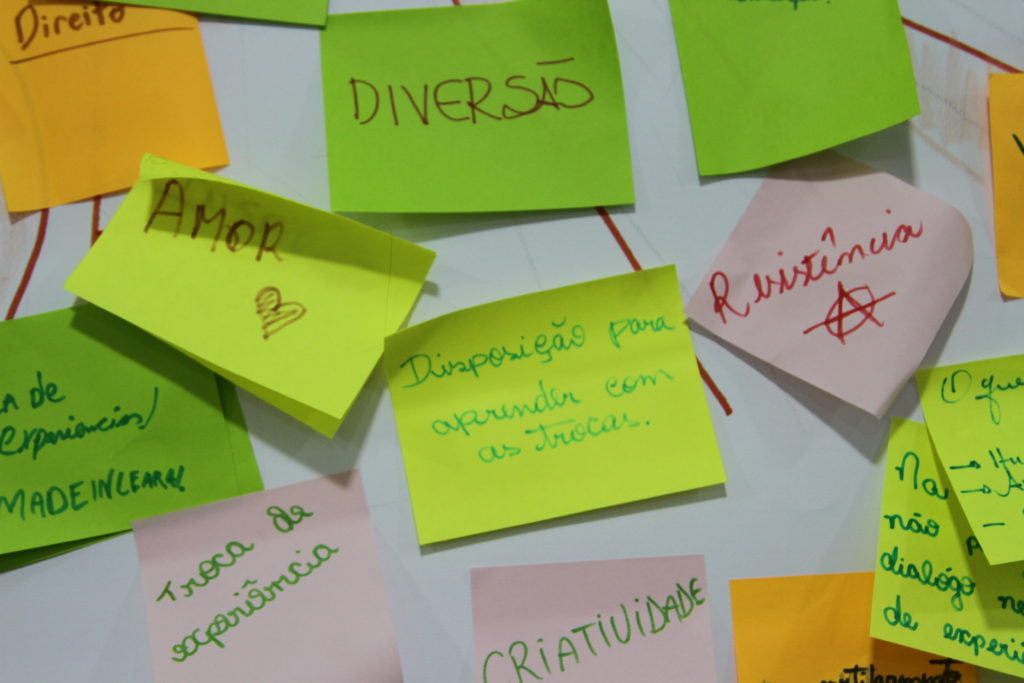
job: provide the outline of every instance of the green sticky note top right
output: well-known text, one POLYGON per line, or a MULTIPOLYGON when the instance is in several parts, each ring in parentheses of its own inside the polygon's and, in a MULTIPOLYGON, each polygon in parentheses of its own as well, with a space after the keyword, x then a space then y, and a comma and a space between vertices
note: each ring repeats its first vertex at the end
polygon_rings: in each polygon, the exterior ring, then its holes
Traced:
POLYGON ((133 520, 259 490, 263 488, 234 388, 192 360, 127 323, 90 305, 0 323, 0 530, 0 571, 33 562, 129 529, 133 520))
POLYGON ((916 376, 923 410, 936 451, 956 497, 974 533, 984 547, 987 560, 993 565, 1024 560, 1024 546, 1020 541, 1024 534, 1024 387, 1024 354, 920 370, 916 376))
POLYGON ((699 173, 709 175, 743 172, 817 152, 897 124, 920 113, 909 50, 897 0, 670 0, 699 173))
POLYGON ((407 329, 388 338, 383 359, 395 411, 419 540, 422 545, 721 483, 725 477, 673 267, 669 266, 543 291, 457 311, 407 329))
POLYGON ((632 203, 634 199, 625 107, 615 37, 606 0, 520 0, 496 4, 331 15, 321 38, 324 100, 332 209, 339 211, 382 212, 475 212, 548 209, 632 203))

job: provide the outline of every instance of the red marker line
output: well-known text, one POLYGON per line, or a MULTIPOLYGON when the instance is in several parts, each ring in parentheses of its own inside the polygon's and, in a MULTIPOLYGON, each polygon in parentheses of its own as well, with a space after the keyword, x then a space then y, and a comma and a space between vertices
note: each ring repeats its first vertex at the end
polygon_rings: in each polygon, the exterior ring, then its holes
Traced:
POLYGON ((100 221, 100 211, 102 195, 97 195, 93 198, 91 230, 91 244, 94 244, 102 233, 99 227, 100 221))
POLYGON ((978 58, 991 65, 1009 72, 1020 73, 1021 70, 947 35, 941 33, 903 17, 902 21, 904 25, 978 58))
MULTIPOLYGON (((599 206, 594 209, 600 216, 634 271, 639 271, 643 269, 620 231, 605 208, 599 206)), ((698 358, 697 363, 700 376, 717 400, 727 416, 731 415, 733 411, 726 397, 703 366, 698 358)))
POLYGON ((45 237, 48 220, 49 208, 41 210, 36 240, 27 265, 6 315, 5 320, 10 320, 14 318, 26 289, 32 276, 37 261, 40 254, 45 237))

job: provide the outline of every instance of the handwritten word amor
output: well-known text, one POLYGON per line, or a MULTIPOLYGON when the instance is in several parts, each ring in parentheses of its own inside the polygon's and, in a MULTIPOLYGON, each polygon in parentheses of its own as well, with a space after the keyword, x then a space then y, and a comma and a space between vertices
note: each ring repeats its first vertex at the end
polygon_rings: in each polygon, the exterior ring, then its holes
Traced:
POLYGON ((563 352, 582 347, 586 341, 586 333, 583 327, 577 324, 567 328, 567 318, 549 323, 555 332, 549 336, 548 332, 537 333, 529 342, 524 334, 520 336, 520 343, 511 349, 505 345, 474 353, 465 359, 451 360, 440 360, 443 354, 437 353, 433 357, 423 353, 412 354, 398 365, 402 369, 408 369, 412 374, 412 382, 401 386, 411 388, 422 384, 432 378, 440 379, 466 373, 478 378, 482 369, 490 367, 496 369, 507 363, 539 357, 541 363, 550 363, 554 358, 556 352, 563 352))
MULTIPOLYGON (((195 241, 201 234, 205 238, 211 237, 204 229, 217 226, 210 240, 210 251, 214 253, 223 236, 223 244, 229 252, 235 253, 252 244, 257 232, 256 224, 243 218, 232 221, 225 232, 224 227, 227 220, 227 209, 222 207, 211 215, 207 215, 207 204, 195 205, 190 237, 195 241)), ((166 230, 173 226, 173 234, 175 238, 179 235, 186 215, 187 194, 186 185, 176 179, 164 179, 160 198, 145 224, 144 232, 148 233, 153 226, 166 230)), ((264 221, 255 256, 255 261, 261 261, 265 254, 271 254, 279 261, 283 260, 276 249, 285 231, 283 222, 264 221)))
POLYGON ((581 654, 587 651, 595 658, 606 651, 632 642, 635 622, 636 631, 642 637, 649 637, 665 631, 673 623, 681 623, 707 600, 699 597, 702 590, 697 584, 698 579, 692 578, 686 586, 676 583, 675 592, 662 599, 647 594, 644 599, 634 598, 634 604, 627 608, 626 603, 620 603, 621 622, 613 615, 605 617, 598 613, 593 621, 568 629, 568 633, 557 640, 557 652, 552 654, 546 648, 544 638, 537 638, 533 649, 537 656, 530 658, 530 646, 523 640, 515 640, 502 650, 491 650, 484 659, 482 669, 482 683, 512 680, 544 681, 544 674, 550 675, 566 671, 566 665, 569 660, 578 665, 581 661, 581 654))
MULTIPOLYGON (((188 598, 195 594, 195 589, 204 587, 220 576, 221 570, 234 566, 238 560, 255 548, 255 544, 247 545, 238 541, 231 541, 225 544, 224 552, 215 553, 208 559, 202 560, 198 564, 196 577, 190 577, 186 582, 179 584, 179 589, 184 591, 183 598, 188 598)), ((168 579, 163 589, 155 601, 158 602, 166 597, 170 598, 172 602, 177 600, 177 596, 171 588, 172 581, 168 579)))
POLYGON ((226 645, 220 638, 232 629, 237 627, 246 619, 250 618, 286 592, 286 587, 296 585, 309 576, 341 550, 324 544, 318 544, 310 552, 315 561, 292 561, 282 574, 262 587, 255 587, 257 582, 251 579, 243 582, 240 591, 233 593, 237 597, 241 597, 243 591, 248 588, 244 604, 232 608, 225 613, 217 613, 205 628, 196 628, 179 642, 171 646, 172 660, 180 663, 195 655, 201 647, 212 643, 222 650, 226 645))
POLYGON ((90 480, 91 500, 85 497, 86 493, 81 490, 87 483, 84 479, 69 484, 53 485, 44 490, 27 491, 22 487, 10 494, 0 494, 0 515, 4 513, 25 520, 29 514, 39 518, 53 517, 69 511, 76 512, 93 502, 112 500, 116 497, 125 497, 156 489, 184 492, 185 465, 161 470, 120 470, 110 469, 104 478, 90 480))
POLYGON ((62 30, 76 32, 92 27, 99 27, 123 21, 126 9, 123 5, 92 2, 84 5, 79 9, 52 17, 48 14, 39 11, 39 7, 46 8, 46 4, 28 4, 16 13, 14 18, 15 30, 20 49, 25 50, 39 37, 44 39, 61 35, 62 30))
POLYGON ((433 420, 430 427, 435 434, 442 436, 454 433, 460 433, 466 436, 471 436, 470 427, 484 426, 493 421, 517 420, 524 417, 542 414, 553 411, 568 405, 577 405, 582 402, 570 391, 562 391, 555 387, 546 387, 543 380, 538 380, 538 392, 531 401, 525 401, 512 404, 504 403, 494 407, 488 407, 480 409, 472 408, 453 413, 450 418, 446 417, 433 420))
MULTIPOLYGON (((978 401, 984 401, 989 413, 989 417, 993 424, 1000 425, 1002 418, 1002 407, 995 394, 1017 390, 1024 387, 1024 379, 1020 375, 999 382, 994 375, 990 374, 979 382, 982 390, 972 397, 978 401)), ((940 387, 940 397, 943 402, 949 404, 957 403, 967 396, 972 388, 974 379, 972 374, 969 370, 958 368, 943 378, 940 387)))
MULTIPOLYGON (((547 107, 555 110, 584 108, 594 100, 594 93, 587 85, 579 81, 559 76, 550 81, 546 74, 541 74, 535 87, 531 87, 525 75, 509 75, 504 81, 502 94, 498 95, 490 79, 478 76, 445 79, 434 83, 426 83, 410 88, 404 85, 378 84, 362 79, 352 78, 348 81, 352 91, 354 119, 361 125, 367 125, 376 119, 381 109, 382 91, 385 91, 392 125, 398 126, 405 122, 418 122, 424 126, 440 122, 468 122, 472 125, 483 119, 499 121, 516 119, 536 113, 547 107)), ((572 62, 575 58, 536 62, 537 67, 547 67, 572 62)))
MULTIPOLYGON (((752 276, 752 284, 756 294, 753 300, 740 302, 730 299, 731 282, 728 275, 722 271, 714 272, 709 280, 714 310, 725 325, 729 322, 728 313, 744 319, 751 314, 753 306, 798 288, 805 288, 827 276, 833 275, 849 264, 891 251, 901 244, 905 244, 922 236, 925 229, 922 222, 917 229, 907 224, 898 225, 891 233, 884 230, 878 238, 872 237, 866 245, 859 243, 837 253, 823 253, 820 248, 805 254, 796 264, 778 268, 777 273, 766 274, 756 273, 752 276)), ((827 227, 821 234, 820 241, 837 248, 835 228, 827 227)), ((785 256, 780 250, 778 256, 785 256)))
POLYGON ((157 410, 159 393, 159 389, 154 386, 152 403, 147 416, 137 412, 121 412, 121 406, 114 406, 111 415, 89 422, 77 420, 74 415, 69 415, 68 420, 74 424, 68 427, 49 429, 42 427, 36 427, 20 430, 20 443, 18 442, 19 430, 13 426, 7 425, 0 429, 0 455, 9 457, 21 454, 26 451, 31 451, 32 459, 36 460, 40 452, 47 446, 71 440, 80 440, 96 434, 133 426, 140 430, 144 430, 148 428, 157 410))

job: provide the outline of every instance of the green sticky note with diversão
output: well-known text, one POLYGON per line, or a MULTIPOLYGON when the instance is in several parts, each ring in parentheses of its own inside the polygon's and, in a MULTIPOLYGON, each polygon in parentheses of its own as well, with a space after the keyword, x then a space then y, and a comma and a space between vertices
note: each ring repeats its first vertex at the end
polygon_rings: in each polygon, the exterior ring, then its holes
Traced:
POLYGON ((925 425, 920 423, 896 419, 890 431, 872 604, 871 633, 872 637, 1024 678, 1024 563, 990 565, 978 537, 973 534, 951 490, 951 484, 940 468, 925 425))
POLYGON ((124 4, 139 5, 267 21, 308 25, 325 26, 329 0, 128 0, 124 4))
POLYGON ((670 0, 699 173, 709 175, 742 172, 810 154, 875 132, 908 119, 919 113, 914 75, 897 0, 670 0))
POLYGON ((504 3, 331 15, 321 36, 322 66, 331 203, 336 211, 395 212, 472 212, 546 209, 630 203, 634 200, 625 107, 614 32, 606 0, 519 0, 504 3))
POLYGON ((985 556, 990 563, 999 564, 1024 560, 1024 545, 1019 541, 1024 535, 1024 378, 1024 355, 919 370, 916 377, 926 422, 945 473, 974 533, 985 549, 985 556))
POLYGON ((43 559, 129 529, 133 520, 259 490, 262 486, 234 388, 192 360, 127 323, 95 307, 88 305, 0 323, 0 471, 0 569, 4 570, 43 559))
POLYGON ((70 291, 116 314, 177 347, 225 377, 328 436, 332 436, 382 353, 384 337, 396 330, 409 313, 435 255, 431 251, 343 217, 278 197, 154 156, 144 158, 139 179, 95 245, 65 284, 70 291))
POLYGON ((419 541, 427 544, 725 482, 725 477, 683 310, 674 268, 670 266, 529 294, 451 313, 388 337, 383 362, 391 389, 419 541))

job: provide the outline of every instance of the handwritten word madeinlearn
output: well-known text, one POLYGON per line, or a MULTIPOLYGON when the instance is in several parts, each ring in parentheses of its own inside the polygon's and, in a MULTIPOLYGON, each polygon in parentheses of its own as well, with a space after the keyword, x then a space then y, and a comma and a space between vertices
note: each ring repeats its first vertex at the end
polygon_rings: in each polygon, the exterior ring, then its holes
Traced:
POLYGON ((76 32, 93 27, 99 27, 123 21, 126 8, 122 5, 91 2, 65 15, 59 14, 52 18, 44 12, 39 11, 39 7, 46 8, 45 4, 27 4, 14 17, 15 30, 20 49, 25 50, 39 37, 44 39, 61 35, 62 29, 76 32))
MULTIPOLYGON (((713 272, 708 284, 713 298, 713 309, 724 325, 729 323, 727 313, 744 319, 751 314, 753 306, 797 288, 805 288, 829 275, 833 275, 849 264, 891 251, 898 246, 920 238, 925 230, 922 222, 917 229, 904 223, 898 226, 890 233, 884 230, 878 238, 873 237, 865 244, 857 243, 837 254, 822 253, 820 248, 805 254, 796 264, 778 268, 777 273, 766 274, 756 273, 751 277, 756 297, 751 300, 740 302, 730 298, 731 283, 728 275, 722 271, 713 272)), ((820 240, 836 248, 837 244, 834 227, 827 227, 820 236, 820 240)), ((778 251, 777 256, 784 257, 784 252, 778 251)))
MULTIPOLYGON (((194 240, 202 234, 204 238, 210 238, 210 251, 215 253, 218 243, 223 239, 223 245, 232 253, 238 252, 252 244, 258 231, 254 223, 244 218, 235 220, 224 230, 227 220, 227 209, 223 207, 207 216, 207 204, 196 203, 193 211, 190 237, 194 240), (209 226, 210 230, 203 232, 209 226)), ((177 179, 163 179, 161 194, 144 227, 146 234, 155 226, 159 229, 168 229, 172 226, 175 239, 180 233, 185 218, 188 200, 186 185, 177 179)), ((285 231, 285 227, 282 221, 264 221, 256 249, 255 260, 260 262, 265 254, 271 254, 279 261, 283 260, 276 249, 285 231)))
MULTIPOLYGON (((451 78, 410 88, 404 85, 378 84, 354 77, 349 80, 352 93, 354 119, 361 125, 367 125, 376 120, 381 110, 382 99, 386 98, 391 122, 394 126, 417 121, 423 126, 439 122, 468 122, 476 125, 481 118, 499 121, 516 119, 536 113, 547 107, 554 109, 578 109, 588 106, 594 99, 594 92, 583 82, 559 76, 549 81, 546 73, 538 76, 539 82, 532 87, 526 75, 509 75, 503 82, 501 95, 497 94, 494 83, 486 77, 470 76, 463 78, 451 78)), ((536 62, 536 66, 545 68, 572 62, 575 58, 536 62)))
POLYGON ((702 590, 697 584, 697 579, 692 577, 686 586, 676 583, 674 593, 666 596, 664 601, 648 594, 644 599, 634 598, 635 607, 620 603, 621 623, 611 614, 607 618, 598 613, 593 621, 572 628, 557 640, 557 652, 549 655, 543 637, 537 638, 534 647, 535 656, 530 659, 530 646, 523 640, 512 641, 505 650, 492 650, 485 657, 482 669, 482 682, 513 680, 512 675, 518 681, 531 680, 544 681, 544 676, 566 671, 567 660, 580 665, 583 643, 593 658, 610 649, 630 643, 633 638, 633 621, 640 636, 649 637, 665 631, 673 622, 680 623, 707 601, 699 596, 702 590), (524 673, 530 675, 529 679, 524 678, 524 673))

